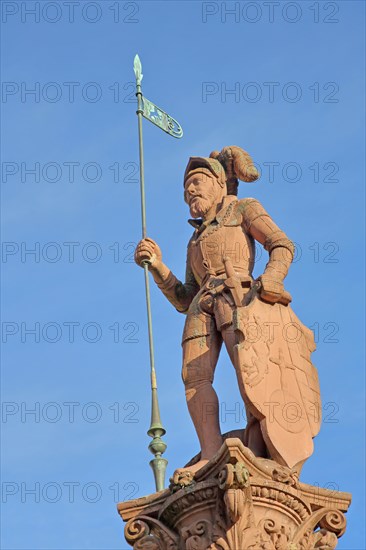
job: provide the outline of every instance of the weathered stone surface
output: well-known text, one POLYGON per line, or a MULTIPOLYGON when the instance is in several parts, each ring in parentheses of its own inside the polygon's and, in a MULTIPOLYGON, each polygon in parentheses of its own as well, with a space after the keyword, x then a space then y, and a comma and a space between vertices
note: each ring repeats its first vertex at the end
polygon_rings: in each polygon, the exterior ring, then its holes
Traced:
POLYGON ((228 438, 213 459, 195 473, 193 480, 182 480, 188 485, 176 485, 173 480, 170 489, 128 502, 118 504, 118 512, 127 523, 125 527, 125 539, 136 550, 332 550, 337 546, 338 538, 343 535, 346 527, 345 513, 351 503, 351 494, 326 490, 299 482, 295 472, 270 460, 258 458, 237 438, 228 438))
POLYGON ((255 198, 237 199, 238 180, 254 181, 258 175, 250 156, 239 147, 231 146, 205 157, 190 157, 184 178, 184 197, 193 219, 189 221, 195 230, 188 244, 186 278, 182 283, 163 262, 161 250, 155 241, 147 237, 136 246, 135 261, 142 266, 147 264, 158 287, 177 310, 187 315, 182 339, 183 353, 182 375, 188 407, 200 444, 201 452, 185 466, 175 471, 169 488, 153 495, 117 505, 120 515, 127 523, 125 529, 126 540, 137 550, 333 550, 346 527, 345 513, 351 502, 350 494, 322 489, 301 483, 299 477, 303 463, 313 453, 313 439, 318 433, 321 422, 321 402, 317 371, 311 361, 311 355, 315 348, 314 335, 296 316, 290 305, 293 297, 284 289, 284 280, 293 259, 294 245, 255 198), (245 428, 225 437, 220 431, 218 398, 213 387, 214 373, 223 343, 235 370, 248 421, 245 428), (255 240, 263 245, 269 256, 263 274, 254 281, 255 240))
MULTIPOLYGON (((249 182, 257 178, 258 174, 248 153, 235 145, 205 157, 190 157, 184 177, 184 197, 193 218, 190 222, 195 230, 188 244, 186 278, 182 283, 163 262, 162 253, 157 243, 149 238, 142 239, 136 248, 135 259, 138 265, 147 264, 158 287, 177 310, 187 315, 182 339, 183 353, 182 373, 188 408, 197 433, 201 448, 201 460, 191 467, 195 471, 216 454, 223 442, 219 421, 219 402, 212 384, 221 347, 224 343, 235 370, 248 421, 244 434, 245 444, 258 457, 270 458, 287 467, 296 469, 299 474, 304 461, 313 453, 313 439, 319 431, 321 420, 321 404, 317 371, 311 361, 311 354, 315 349, 314 336, 311 330, 302 324, 290 306, 291 296, 284 288, 284 281, 293 258, 294 246, 288 237, 276 224, 257 199, 251 198, 237 199, 238 179, 249 182), (268 262, 261 277, 254 281, 255 241, 263 245, 268 254, 268 262)), ((181 468, 175 475, 186 475, 181 468)))

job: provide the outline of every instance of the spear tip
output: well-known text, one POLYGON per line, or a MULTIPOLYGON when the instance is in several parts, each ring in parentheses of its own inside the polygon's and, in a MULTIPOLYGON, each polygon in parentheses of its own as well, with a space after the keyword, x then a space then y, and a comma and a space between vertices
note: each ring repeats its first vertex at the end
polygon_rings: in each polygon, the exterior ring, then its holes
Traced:
POLYGON ((140 83, 143 77, 142 71, 142 67, 140 59, 138 54, 136 54, 134 60, 134 70, 137 82, 140 83))

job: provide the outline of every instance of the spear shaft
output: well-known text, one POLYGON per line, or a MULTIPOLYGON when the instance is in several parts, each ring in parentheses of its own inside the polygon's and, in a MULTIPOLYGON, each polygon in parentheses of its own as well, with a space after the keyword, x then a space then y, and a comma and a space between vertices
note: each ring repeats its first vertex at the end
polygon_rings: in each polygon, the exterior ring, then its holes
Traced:
MULTIPOLYGON (((157 384, 155 367, 151 307, 150 291, 149 282, 148 261, 143 262, 144 273, 148 328, 150 363, 151 389, 151 423, 147 434, 154 439, 149 443, 149 450, 154 454, 154 458, 150 462, 154 474, 156 490, 160 491, 164 489, 165 475, 167 460, 161 456, 166 449, 166 445, 161 438, 166 432, 161 423, 157 391, 157 384)), ((142 126, 143 104, 141 85, 142 76, 141 71, 141 64, 137 55, 134 64, 136 79, 137 113, 138 119, 139 150, 140 170, 140 186, 141 208, 142 234, 143 239, 147 237, 146 228, 146 203, 145 192, 144 169, 143 130, 142 126)))
MULTIPOLYGON (((142 96, 141 85, 137 84, 136 88, 137 88, 136 94, 138 102, 138 107, 137 111, 138 121, 139 148, 140 170, 140 186, 141 208, 142 236, 143 240, 147 236, 146 227, 146 200, 144 174, 144 154, 143 145, 142 108, 142 96)), ((149 347, 150 355, 151 379, 151 390, 157 390, 156 380, 153 336, 150 291, 148 269, 148 261, 143 262, 145 282, 145 289, 147 310, 148 326, 149 347)))

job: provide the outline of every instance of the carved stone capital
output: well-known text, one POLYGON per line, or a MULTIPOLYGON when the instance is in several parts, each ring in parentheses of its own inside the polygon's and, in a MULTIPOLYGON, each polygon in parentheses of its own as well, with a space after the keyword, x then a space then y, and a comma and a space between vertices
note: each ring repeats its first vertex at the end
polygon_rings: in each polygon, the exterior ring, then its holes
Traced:
POLYGON ((295 472, 271 461, 257 458, 237 439, 226 439, 218 454, 194 475, 194 481, 186 486, 174 484, 171 489, 118 505, 119 513, 127 523, 125 529, 126 540, 136 550, 335 550, 338 538, 344 534, 346 526, 345 512, 349 509, 351 494, 317 488, 300 482, 295 472))

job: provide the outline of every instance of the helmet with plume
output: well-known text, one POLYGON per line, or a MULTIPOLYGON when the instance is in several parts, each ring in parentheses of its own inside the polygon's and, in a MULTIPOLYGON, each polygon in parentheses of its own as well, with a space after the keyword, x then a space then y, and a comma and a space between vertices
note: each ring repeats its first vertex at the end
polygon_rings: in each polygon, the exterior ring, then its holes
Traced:
POLYGON ((238 180, 248 182, 252 182, 258 179, 259 175, 258 171, 254 164, 252 159, 249 154, 238 146, 226 146, 220 152, 216 151, 211 152, 209 158, 203 157, 190 157, 184 176, 184 183, 193 173, 201 172, 213 175, 218 181, 222 188, 226 183, 228 195, 237 195, 238 187, 238 180))

